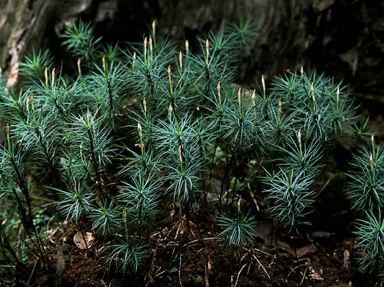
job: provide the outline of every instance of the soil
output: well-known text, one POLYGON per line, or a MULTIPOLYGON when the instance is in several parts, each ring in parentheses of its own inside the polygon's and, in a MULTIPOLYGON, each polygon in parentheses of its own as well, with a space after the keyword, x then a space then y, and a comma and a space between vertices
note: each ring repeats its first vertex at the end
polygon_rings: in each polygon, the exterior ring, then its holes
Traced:
MULTIPOLYGON (((219 232, 216 222, 218 207, 214 202, 192 211, 190 220, 188 225, 183 213, 176 207, 164 206, 162 218, 144 238, 151 251, 150 255, 141 269, 136 274, 124 274, 105 264, 108 252, 107 248, 111 243, 111 238, 102 238, 97 236, 83 249, 74 238, 80 229, 74 225, 61 219, 53 223, 45 240, 48 257, 46 267, 36 258, 25 264, 16 266, 17 279, 12 277, 13 273, 0 267, 0 286, 55 286, 59 287, 72 286, 82 287, 93 286, 113 287, 118 286, 201 286, 207 287, 224 286, 236 287, 259 286, 312 286, 316 287, 343 286, 348 287, 381 286, 380 281, 358 268, 354 261, 357 255, 355 247, 357 239, 352 234, 352 224, 355 217, 350 211, 342 193, 342 182, 334 182, 323 191, 322 202, 317 203, 313 217, 311 221, 313 225, 299 238, 292 237, 270 222, 264 206, 260 203, 259 210, 252 205, 258 221, 255 230, 256 239, 247 246, 237 250, 228 250, 223 248, 217 236, 219 232)), ((370 129, 378 132, 377 141, 383 141, 384 119, 382 113, 383 104, 377 101, 384 92, 375 90, 375 101, 371 100, 370 94, 357 93, 362 102, 361 113, 365 116, 370 116, 370 129)), ((331 158, 329 164, 338 166, 342 171, 350 152, 346 143, 341 143, 337 150, 337 156, 331 158)), ((90 226, 83 222, 81 228, 85 232, 90 232, 90 226)))
MULTIPOLYGON (((342 286, 381 286, 380 280, 368 275, 364 270, 358 269, 354 261, 357 255, 356 240, 352 232, 354 217, 342 192, 344 179, 330 183, 323 191, 320 202, 316 203, 315 210, 311 219, 312 225, 303 232, 301 237, 293 237, 271 222, 261 201, 248 206, 256 214, 257 222, 254 232, 256 239, 247 246, 234 250, 224 249, 217 236, 220 232, 216 222, 219 209, 218 203, 211 200, 207 203, 202 199, 200 207, 192 210, 189 225, 179 206, 164 206, 161 218, 149 234, 142 235, 150 249, 150 255, 138 272, 134 274, 123 274, 107 264, 108 246, 112 243, 112 238, 103 238, 87 232, 92 230, 85 220, 80 227, 56 218, 48 231, 48 236, 44 238, 48 260, 46 267, 36 257, 26 264, 16 266, 17 279, 12 277, 13 272, 0 272, 0 286, 55 286, 59 287, 72 286, 82 287, 91 286, 202 286, 206 287, 225 286, 235 287, 260 286, 313 286, 317 287, 342 286), (82 244, 79 235, 79 228, 90 238, 86 245, 82 244)), ((371 106, 369 100, 362 101, 361 112, 364 116, 370 115, 371 119, 370 127, 374 131, 381 131, 384 123, 378 102, 371 106)), ((350 152, 346 143, 341 143, 335 153, 337 156, 330 155, 327 164, 331 169, 335 166, 342 170, 350 152)), ((220 182, 213 180, 211 190, 216 190, 220 182)), ((247 198, 247 191, 238 190, 243 198, 247 198)), ((250 188, 258 195, 258 187, 254 186, 250 188)), ((377 136, 378 141, 382 141, 382 133, 377 136)), ((230 204, 237 203, 236 198, 230 204)))
MULTIPOLYGON (((165 206, 161 215, 161 220, 152 228, 150 233, 143 236, 150 249, 150 255, 139 271, 134 274, 123 274, 105 263, 112 238, 103 238, 92 234, 91 239, 85 247, 79 244, 79 227, 59 219, 52 223, 45 241, 48 260, 45 268, 41 261, 35 258, 25 264, 16 266, 17 278, 13 278, 12 273, 0 269, 0 286, 55 286, 59 287, 72 286, 82 287, 91 286, 202 286, 206 287, 225 286, 235 287, 260 286, 313 286, 317 287, 342 286, 381 286, 380 279, 369 276, 365 270, 358 269, 354 261, 357 255, 356 240, 352 232, 354 217, 342 192, 344 179, 330 183, 325 189, 321 197, 321 202, 317 202, 311 221, 313 225, 303 232, 301 237, 293 237, 271 222, 261 202, 248 206, 253 210, 257 220, 255 231, 256 240, 237 250, 224 249, 217 236, 220 232, 216 223, 219 208, 217 202, 210 201, 207 205, 203 199, 200 207, 192 210, 189 225, 180 207, 174 206, 165 206)), ((370 129, 378 133, 376 140, 382 143, 384 119, 381 113, 383 104, 364 97, 360 109, 363 116, 370 116, 370 129)), ((343 171, 346 161, 350 155, 347 143, 341 142, 334 155, 330 155, 326 164, 332 168, 336 166, 343 171)), ((80 228, 85 234, 90 231, 90 227, 85 220, 80 228)), ((221 183, 212 181, 212 191, 221 183)), ((246 191, 238 190, 239 194, 246 198, 246 191)), ((252 186, 256 196, 259 192, 257 186, 252 186)))
POLYGON ((355 248, 356 240, 351 234, 350 226, 354 218, 348 211, 347 204, 340 193, 340 186, 336 183, 323 190, 324 203, 319 203, 312 219, 313 226, 305 232, 306 236, 296 237, 290 236, 273 224, 265 215, 262 204, 255 212, 259 219, 255 229, 256 239, 247 246, 234 250, 223 249, 217 236, 219 230, 215 221, 217 217, 219 207, 215 201, 192 210, 189 227, 180 207, 172 205, 164 207, 161 221, 157 223, 149 234, 143 236, 151 251, 150 256, 140 270, 134 274, 123 274, 105 264, 111 239, 99 237, 87 232, 90 228, 85 221, 79 228, 69 222, 61 221, 52 224, 45 241, 49 257, 48 268, 49 278, 40 261, 36 259, 19 269, 17 279, 4 277, 0 286, 76 286, 80 287, 91 286, 202 286, 206 287, 223 286, 319 286, 379 286, 375 279, 365 274, 364 270, 359 270, 353 262, 356 252, 355 248), (88 245, 81 244, 78 228, 82 229, 86 238, 88 245))

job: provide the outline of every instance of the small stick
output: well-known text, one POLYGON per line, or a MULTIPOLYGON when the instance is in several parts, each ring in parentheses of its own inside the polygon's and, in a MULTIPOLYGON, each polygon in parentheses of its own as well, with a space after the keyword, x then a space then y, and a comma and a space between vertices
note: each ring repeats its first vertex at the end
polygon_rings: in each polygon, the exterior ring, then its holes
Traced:
POLYGON ((182 259, 182 255, 180 251, 180 254, 179 259, 180 257, 179 262, 178 274, 180 287, 181 287, 183 286, 181 278, 181 271, 182 259))
POLYGON ((252 256, 258 263, 260 267, 261 265, 261 267, 266 274, 269 279, 270 279, 270 276, 264 267, 255 255, 252 255, 252 256))
POLYGON ((248 264, 249 263, 245 263, 241 268, 238 273, 236 279, 235 284, 232 286, 236 287, 238 283, 239 278, 242 271, 248 264))
MULTIPOLYGON (((192 245, 195 243, 201 242, 201 241, 200 237, 199 239, 196 239, 192 241, 188 242, 182 246, 182 248, 192 245)), ((217 240, 219 238, 215 237, 208 237, 206 238, 202 238, 203 241, 217 240)))
POLYGON ((209 270, 208 265, 210 264, 209 262, 209 258, 208 260, 204 267, 205 275, 204 277, 205 287, 209 287, 209 281, 208 270, 209 272, 208 268, 209 270))

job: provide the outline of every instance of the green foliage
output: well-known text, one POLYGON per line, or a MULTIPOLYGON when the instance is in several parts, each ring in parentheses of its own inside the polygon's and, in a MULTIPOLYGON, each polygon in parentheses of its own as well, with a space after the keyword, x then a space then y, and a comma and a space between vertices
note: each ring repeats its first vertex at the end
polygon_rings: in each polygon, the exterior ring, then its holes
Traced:
POLYGON ((112 250, 107 261, 111 266, 115 266, 116 270, 126 272, 132 270, 133 272, 137 272, 145 259, 148 257, 148 251, 145 245, 144 245, 139 241, 135 238, 125 239, 117 237, 116 239, 116 243, 108 247, 112 250))
POLYGON ((277 162, 279 166, 288 168, 294 170, 295 173, 299 173, 302 172, 312 177, 316 177, 320 172, 320 161, 322 157, 322 147, 321 142, 317 141, 314 139, 305 143, 302 142, 301 133, 299 130, 297 137, 293 138, 287 138, 286 142, 285 144, 286 148, 278 146, 276 147, 282 151, 282 158, 278 158, 277 162))
POLYGON ((271 202, 272 206, 270 210, 273 216, 277 222, 280 222, 291 231, 293 230, 297 232, 299 225, 308 224, 306 221, 307 215, 313 211, 311 204, 315 203, 313 197, 315 193, 311 189, 311 185, 314 180, 313 175, 306 174, 305 171, 290 169, 289 170, 280 168, 278 171, 272 174, 267 172, 263 179, 263 183, 267 186, 263 192, 267 193, 267 197, 271 202))
POLYGON ((44 81, 45 69, 52 69, 54 64, 54 59, 48 49, 44 52, 39 51, 37 54, 35 50, 33 50, 32 55, 25 57, 24 62, 20 62, 20 74, 28 78, 32 81, 40 82, 38 81, 44 81))
POLYGON ((277 100, 281 99, 282 103, 282 107, 284 111, 295 113, 295 131, 301 130, 304 139, 312 138, 324 141, 328 145, 334 144, 334 141, 339 137, 349 132, 349 126, 353 123, 355 107, 346 86, 344 86, 340 83, 335 83, 333 78, 327 77, 323 75, 318 75, 314 72, 308 75, 301 70, 300 73, 290 73, 284 76, 275 79, 272 90, 272 97, 277 100))
POLYGON ((355 136, 355 147, 359 144, 366 142, 371 139, 371 137, 377 134, 369 129, 368 125, 369 123, 369 119, 368 117, 364 119, 361 119, 359 123, 354 123, 352 127, 354 132, 353 133, 355 136))
POLYGON ((108 205, 106 198, 103 203, 97 209, 93 209, 88 215, 89 219, 93 222, 92 229, 103 236, 106 236, 115 232, 121 227, 122 221, 120 212, 119 207, 115 205, 114 201, 111 200, 108 205))
POLYGON ((380 211, 375 215, 372 211, 365 212, 365 219, 359 219, 356 224, 356 229, 355 233, 359 239, 356 249, 359 250, 358 253, 357 261, 360 266, 361 267, 367 270, 368 273, 378 276, 383 277, 384 275, 383 269, 384 267, 384 222, 380 211))
MULTIPOLYGON (((34 52, 20 64, 20 73, 26 77, 20 91, 7 86, 1 78, 0 111, 6 127, 0 151, 0 204, 15 204, 21 224, 40 255, 35 257, 46 258, 41 230, 34 224, 33 195, 51 196, 63 219, 71 220, 77 228, 88 226, 108 243, 106 261, 110 266, 127 273, 136 272, 149 256, 151 233, 162 227, 159 221, 165 206, 176 203, 180 206, 180 215, 190 230, 191 217, 210 191, 209 183, 212 177, 220 180, 219 211, 218 225, 224 229, 219 234, 224 246, 238 250, 254 240, 255 216, 238 208, 234 216, 227 216, 229 207, 247 185, 251 196, 260 198, 273 218, 289 232, 300 233, 302 224, 310 224, 309 216, 322 189, 315 183, 322 175, 325 160, 340 137, 353 137, 356 147, 364 142, 369 134, 366 120, 359 125, 354 122, 356 109, 347 87, 324 75, 295 71, 276 78, 267 90, 263 77, 254 90, 237 84, 237 64, 257 35, 251 19, 244 20, 197 40, 197 47, 192 50, 187 41, 179 52, 178 44, 156 35, 155 24, 141 43, 129 43, 125 46, 102 45, 102 39, 93 37, 92 24, 82 22, 70 24, 61 37, 69 60, 56 68, 50 52, 34 52), (254 191, 261 180, 262 189, 254 191), (235 189, 229 191, 232 182, 235 189)), ((348 174, 351 180, 347 193, 357 211, 370 209, 376 212, 382 207, 382 155, 381 148, 364 149, 361 156, 355 156, 348 174)), ((5 228, 1 227, 0 253, 11 262, 20 260, 16 244, 11 243, 14 235, 20 236, 12 224, 5 228)), ((9 217, 8 213, 0 212, 1 218, 9 217)), ((189 233, 182 238, 188 240, 189 233)))
POLYGON ((137 173, 135 177, 132 178, 132 184, 127 182, 123 182, 123 186, 121 188, 121 192, 119 200, 125 207, 128 217, 131 221, 133 223, 140 227, 145 226, 149 226, 156 221, 156 216, 159 211, 159 195, 157 191, 159 187, 159 183, 154 180, 153 176, 149 175, 146 177, 140 173, 137 173))
POLYGON ((81 216, 86 214, 90 212, 92 208, 93 200, 94 202, 94 197, 92 193, 92 190, 83 185, 81 182, 77 182, 75 178, 72 187, 67 190, 57 190, 59 194, 61 194, 63 198, 61 201, 57 202, 58 208, 66 218, 67 221, 73 219, 77 221, 79 220, 81 216))
POLYGON ((78 24, 72 23, 65 29, 62 39, 63 40, 62 44, 65 48, 68 51, 76 58, 80 58, 84 60, 88 64, 97 59, 96 56, 97 56, 98 48, 97 44, 100 42, 101 38, 95 39, 93 34, 93 30, 90 23, 86 23, 80 20, 78 24))
POLYGON ((350 180, 347 183, 347 195, 353 204, 352 208, 362 215, 368 210, 375 212, 382 210, 384 203, 384 153, 381 146, 375 146, 373 137, 372 135, 371 148, 364 147, 360 153, 354 155, 353 159, 350 163, 350 170, 347 174, 350 180))
POLYGON ((218 226, 225 229, 217 235, 222 239, 222 243, 224 247, 228 248, 232 248, 236 249, 238 247, 244 246, 249 243, 255 238, 254 229, 256 224, 255 221, 255 216, 249 214, 245 214, 239 209, 237 209, 237 212, 234 217, 228 217, 224 215, 220 215, 218 219, 218 226))
MULTIPOLYGON (((382 271, 384 267, 384 223, 381 215, 384 202, 383 186, 384 156, 382 147, 375 145, 374 137, 372 133, 371 138, 370 147, 364 146, 359 152, 354 154, 353 158, 350 162, 350 167, 347 173, 348 179, 346 193, 352 204, 352 208, 358 215, 364 217, 357 220, 355 234, 358 238, 358 243, 356 247, 358 251, 357 264, 362 268, 368 271, 368 273, 383 278, 384 274, 382 271)), ((356 134, 356 142, 363 142, 368 135, 367 126, 368 119, 360 124, 356 134)))

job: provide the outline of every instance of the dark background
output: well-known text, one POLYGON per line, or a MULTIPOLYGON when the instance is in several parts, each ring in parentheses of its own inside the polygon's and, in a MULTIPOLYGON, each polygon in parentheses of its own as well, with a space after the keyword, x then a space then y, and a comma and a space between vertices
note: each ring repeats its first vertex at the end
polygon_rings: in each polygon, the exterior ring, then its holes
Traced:
POLYGON ((342 0, 199 0, 192 1, 180 0, 66 0, 1 0, 0 5, 0 65, 5 76, 10 78, 12 83, 16 82, 18 76, 16 63, 23 58, 24 54, 32 49, 49 48, 60 56, 60 48, 58 38, 65 24, 80 18, 93 22, 96 34, 108 42, 141 40, 152 20, 156 19, 158 32, 181 41, 199 36, 210 30, 217 30, 227 21, 237 21, 240 16, 252 18, 260 33, 243 59, 238 80, 251 86, 264 74, 267 80, 289 69, 293 70, 303 66, 308 72, 314 68, 350 85, 354 95, 363 100, 365 106, 373 106, 380 111, 382 106, 375 104, 384 102, 384 1, 342 0))

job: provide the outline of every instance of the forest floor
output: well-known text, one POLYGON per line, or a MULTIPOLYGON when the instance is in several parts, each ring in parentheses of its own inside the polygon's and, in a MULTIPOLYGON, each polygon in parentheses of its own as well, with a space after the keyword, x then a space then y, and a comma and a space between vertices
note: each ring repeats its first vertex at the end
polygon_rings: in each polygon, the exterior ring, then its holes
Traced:
MULTIPOLYGON (((172 206, 163 211, 170 215, 160 222, 157 229, 148 235, 147 241, 151 251, 151 255, 140 270, 135 275, 124 275, 106 266, 108 240, 91 236, 92 240, 88 242, 88 249, 84 249, 75 226, 65 222, 57 223, 46 240, 50 257, 50 268, 57 273, 53 277, 55 286, 111 286, 202 286, 206 287, 223 286, 316 286, 320 287, 331 286, 375 286, 375 281, 351 263, 356 253, 354 247, 357 239, 350 235, 348 223, 351 218, 347 211, 342 210, 335 214, 329 214, 329 218, 321 217, 325 222, 318 224, 319 229, 313 229, 306 238, 293 238, 275 230, 273 224, 267 219, 259 221, 255 228, 256 240, 247 246, 236 250, 225 250, 220 243, 214 217, 215 211, 201 208, 191 216, 188 229, 185 217, 178 213, 172 206)), ((44 271, 39 269, 39 264, 24 277, 17 286, 52 286, 53 282, 49 280, 44 271)), ((335 196, 329 203, 330 210, 336 207, 338 200, 335 196)), ((88 230, 86 225, 81 227, 88 230)))
MULTIPOLYGON (((379 282, 358 268, 354 262, 356 255, 356 240, 351 231, 355 217, 349 210, 349 205, 343 193, 343 182, 337 181, 323 189, 322 202, 317 203, 314 214, 311 219, 312 225, 304 237, 292 238, 276 228, 264 213, 262 203, 258 206, 252 206, 258 220, 255 229, 256 240, 246 247, 231 251, 223 249, 217 236, 219 232, 216 222, 219 207, 217 203, 208 204, 192 211, 188 229, 185 217, 177 206, 168 206, 163 208, 163 220, 159 222, 157 228, 146 237, 151 250, 151 256, 143 267, 137 274, 128 276, 108 269, 104 263, 106 259, 105 247, 109 242, 96 239, 89 250, 81 250, 73 242, 72 238, 76 232, 76 228, 70 226, 58 233, 57 242, 62 242, 65 265, 61 278, 61 286, 129 286, 180 286, 202 286, 206 287, 223 286, 312 286, 316 287, 343 286, 381 286, 379 282)), ((382 141, 384 122, 378 102, 363 101, 360 112, 365 116, 370 116, 371 121, 370 130, 378 132, 377 140, 382 141)), ((329 165, 344 166, 349 155, 342 142, 340 147, 330 159, 329 165)))
MULTIPOLYGON (((40 261, 35 259, 25 266, 16 266, 17 280, 8 276, 12 273, 0 272, 0 286, 55 286, 59 287, 72 286, 84 287, 89 286, 186 286, 222 287, 271 286, 312 286, 316 287, 343 286, 353 286, 357 287, 380 286, 380 282, 360 270, 354 262, 357 255, 356 240, 352 232, 352 227, 355 217, 349 210, 349 205, 345 198, 342 181, 335 181, 324 189, 311 219, 312 224, 304 236, 297 238, 290 236, 277 228, 266 215, 266 207, 256 199, 249 207, 255 212, 257 222, 254 232, 257 239, 245 247, 234 250, 223 249, 218 237, 219 231, 216 220, 219 210, 218 202, 202 203, 199 208, 193 209, 188 223, 180 207, 175 205, 164 206, 161 217, 150 233, 143 236, 150 249, 150 257, 136 274, 125 275, 110 268, 106 263, 111 238, 101 238, 89 233, 90 239, 86 250, 78 235, 79 227, 69 222, 57 221, 52 223, 45 241, 47 247, 49 279, 40 261)), ((371 130, 379 132, 384 130, 384 119, 381 113, 382 104, 364 99, 360 112, 371 119, 371 130)), ((336 152, 328 158, 330 166, 344 166, 350 153, 342 142, 336 152)), ((81 228, 84 232, 90 231, 90 227, 83 221, 81 228)), ((377 140, 382 142, 384 136, 380 133, 377 140)), ((211 181, 211 185, 219 185, 219 182, 211 181)), ((235 200, 227 204, 237 204, 235 200)))
MULTIPOLYGON (((351 228, 354 217, 348 210, 348 204, 341 193, 342 187, 337 182, 324 189, 322 196, 323 202, 319 202, 311 219, 312 224, 305 236, 298 238, 292 237, 277 229, 265 214, 265 207, 255 199, 254 211, 257 221, 254 232, 257 238, 247 246, 233 250, 224 249, 217 235, 220 231, 217 226, 217 218, 219 207, 217 201, 201 205, 191 212, 189 225, 179 205, 163 206, 162 217, 149 234, 143 235, 150 249, 150 256, 137 274, 125 275, 110 268, 106 263, 111 238, 99 238, 91 233, 85 233, 91 229, 84 221, 80 227, 89 240, 85 248, 83 236, 79 236, 79 227, 69 222, 58 221, 52 224, 45 240, 49 262, 50 279, 38 260, 32 260, 24 273, 20 267, 17 282, 3 276, 3 286, 76 286, 80 287, 93 286, 202 286, 206 287, 267 286, 303 286, 326 287, 333 286, 353 286, 357 287, 380 286, 376 281, 357 268, 353 261, 356 255, 355 245, 357 239, 351 234, 351 228)), ((234 200, 228 204, 237 204, 234 200)))

